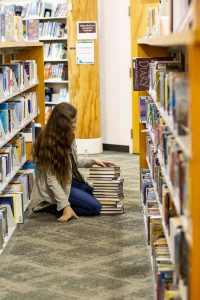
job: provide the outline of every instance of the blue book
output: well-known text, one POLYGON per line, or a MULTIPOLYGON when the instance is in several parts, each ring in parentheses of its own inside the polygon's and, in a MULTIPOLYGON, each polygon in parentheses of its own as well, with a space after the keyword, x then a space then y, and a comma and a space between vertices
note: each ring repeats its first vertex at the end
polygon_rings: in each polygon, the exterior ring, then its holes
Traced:
POLYGON ((8 113, 9 112, 5 110, 1 110, 0 113, 0 117, 4 131, 5 135, 8 131, 8 127, 7 124, 8 118, 7 120, 8 113))
POLYGON ((0 105, 0 110, 8 110, 9 106, 10 105, 6 102, 2 103, 0 105))
POLYGON ((9 115, 8 110, 9 108, 8 103, 4 102, 5 103, 1 103, 0 106, 0 115, 1 121, 4 129, 5 135, 9 130, 9 124, 8 119, 9 121, 9 115))
POLYGON ((37 168, 36 163, 35 163, 31 161, 27 161, 23 166, 22 169, 25 169, 23 170, 28 169, 34 169, 35 173, 35 176, 37 176, 37 168))
POLYGON ((5 204, 9 204, 11 208, 11 209, 14 217, 14 200, 12 196, 4 196, 2 193, 0 196, 0 204, 3 204, 1 205, 5 204))

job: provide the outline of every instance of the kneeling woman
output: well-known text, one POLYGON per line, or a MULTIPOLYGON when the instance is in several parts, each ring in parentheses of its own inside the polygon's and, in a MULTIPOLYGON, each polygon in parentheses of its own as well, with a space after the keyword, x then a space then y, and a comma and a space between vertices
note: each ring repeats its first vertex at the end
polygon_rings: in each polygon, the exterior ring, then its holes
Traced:
POLYGON ((33 148, 33 158, 37 165, 38 172, 32 197, 38 199, 39 205, 37 205, 33 211, 37 211, 40 207, 44 208, 50 205, 56 207, 57 211, 61 213, 61 216, 57 220, 64 222, 73 217, 78 218, 78 216, 92 216, 100 214, 101 206, 98 200, 93 197, 92 193, 92 189, 85 181, 78 168, 85 167, 90 167, 94 165, 103 166, 109 166, 114 165, 109 162, 105 162, 92 158, 78 158, 76 151, 75 138, 74 132, 76 127, 76 120, 77 110, 71 105, 67 103, 60 103, 54 108, 46 126, 38 136, 33 148))

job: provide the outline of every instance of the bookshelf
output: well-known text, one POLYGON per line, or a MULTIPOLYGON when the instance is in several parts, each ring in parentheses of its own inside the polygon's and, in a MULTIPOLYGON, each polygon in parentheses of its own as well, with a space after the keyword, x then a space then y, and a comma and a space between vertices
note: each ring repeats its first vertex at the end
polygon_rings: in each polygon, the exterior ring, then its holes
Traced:
POLYGON ((43 42, 47 41, 54 42, 66 42, 67 41, 67 37, 62 38, 56 37, 58 38, 54 37, 55 38, 51 37, 40 37, 40 41, 43 42))
MULTIPOLYGON (((44 43, 44 70, 45 96, 46 102, 53 102, 55 106, 60 100, 64 101, 68 101, 68 70, 67 47, 67 42, 68 38, 67 33, 67 27, 66 8, 67 2, 60 0, 52 1, 47 2, 43 1, 30 3, 25 1, 22 12, 23 20, 24 23, 28 29, 27 38, 29 39, 36 38, 33 33, 39 25, 39 37, 37 31, 37 37, 39 41, 44 43), (57 76, 60 80, 56 79, 57 76)), ((47 116, 47 111, 45 107, 45 113, 47 116)), ((48 106, 48 103, 44 104, 48 106)))
POLYGON ((163 228, 169 249, 172 265, 174 256, 172 249, 172 240, 164 222, 163 205, 160 201, 157 184, 155 180, 155 160, 151 158, 151 163, 149 160, 146 140, 150 140, 152 147, 157 148, 155 141, 156 137, 154 131, 150 126, 140 123, 139 116, 139 96, 150 96, 156 107, 160 117, 168 129, 179 148, 186 158, 188 168, 187 175, 188 196, 187 205, 187 210, 182 212, 180 208, 180 200, 169 176, 169 171, 164 164, 162 156, 158 151, 156 158, 156 162, 160 167, 160 172, 168 189, 180 223, 186 239, 189 251, 187 258, 190 263, 185 262, 185 267, 187 267, 189 274, 189 284, 186 286, 180 277, 176 288, 180 293, 182 299, 188 299, 195 300, 199 299, 200 289, 199 282, 200 254, 200 237, 199 232, 200 220, 199 216, 200 208, 199 196, 200 162, 199 116, 200 116, 199 96, 200 70, 198 62, 200 57, 200 24, 198 16, 200 12, 200 5, 199 1, 193 1, 194 8, 193 19, 191 29, 186 29, 181 32, 160 36, 146 36, 147 30, 147 11, 149 7, 155 7, 160 1, 140 0, 131 0, 131 19, 132 41, 132 57, 139 57, 143 58, 167 56, 169 51, 180 50, 184 53, 185 60, 187 64, 190 92, 189 114, 190 118, 190 136, 179 136, 172 125, 171 121, 162 109, 152 93, 137 91, 133 91, 133 119, 134 141, 134 152, 139 153, 140 161, 140 169, 145 169, 149 168, 151 179, 162 221, 163 228))
POLYGON ((183 33, 178 33, 172 34, 165 36, 154 37, 149 37, 139 38, 137 41, 138 45, 161 46, 159 47, 179 46, 189 46, 195 44, 199 44, 200 42, 200 33, 197 29, 196 31, 187 31, 183 33))
POLYGON ((58 83, 62 84, 65 83, 69 83, 69 81, 67 80, 61 80, 57 79, 59 80, 55 79, 51 79, 53 80, 50 79, 48 80, 44 80, 45 83, 58 83))
POLYGON ((20 48, 22 49, 27 48, 27 49, 31 47, 41 47, 43 44, 40 42, 29 42, 23 41, 25 42, 21 41, 23 42, 0 42, 0 49, 9 49, 9 48, 13 49, 13 47, 20 49, 20 48))
POLYGON ((57 58, 53 59, 52 58, 50 59, 44 59, 44 62, 66 62, 69 60, 67 59, 55 59, 57 58))
MULTIPOLYGON (((62 89, 66 89, 66 94, 68 93, 68 86, 69 82, 68 78, 68 74, 64 75, 67 76, 66 80, 56 79, 45 79, 44 81, 46 89, 47 88, 51 87, 49 88, 53 89, 53 94, 57 94, 57 99, 59 99, 55 101, 54 102, 52 98, 51 101, 45 101, 45 106, 51 105, 49 106, 54 106, 60 102, 58 93, 59 94, 61 90, 62 89)), ((45 44, 49 44, 58 43, 66 46, 66 50, 67 48, 67 33, 66 36, 61 38, 59 37, 40 37, 40 42, 44 42, 44 47, 45 49, 45 44)), ((48 62, 52 66, 58 65, 59 64, 63 64, 64 68, 67 67, 68 69, 68 58, 61 59, 52 57, 48 58, 49 57, 45 57, 44 60, 44 65, 48 64, 48 62)), ((47 22, 57 22, 66 24, 67 20, 66 21, 66 17, 34 17, 30 19, 34 19, 39 20, 39 22, 44 24, 47 22)), ((68 97, 66 96, 66 99, 63 101, 68 101, 68 97)))
MULTIPOLYGON (((5 63, 9 65, 11 60, 18 60, 22 61, 27 60, 35 60, 37 64, 37 73, 38 81, 35 80, 34 84, 29 83, 25 88, 21 89, 19 88, 19 92, 12 93, 8 96, 1 99, 1 103, 10 100, 14 97, 18 97, 22 93, 30 93, 34 92, 38 95, 37 99, 38 107, 38 113, 30 116, 31 117, 24 118, 20 126, 12 129, 11 133, 6 134, 4 139, 1 139, 0 144, 0 149, 10 142, 10 141, 28 125, 34 120, 38 123, 41 123, 42 127, 45 125, 44 122, 45 117, 44 112, 45 112, 44 97, 44 80, 43 57, 43 43, 37 42, 2 42, 0 45, 2 60, 5 63)), ((22 157, 21 161, 15 165, 13 165, 12 171, 7 174, 6 179, 0 183, 0 196, 4 191, 21 169, 26 162, 29 155, 29 151, 25 148, 25 153, 22 157)), ((8 234, 5 238, 4 244, 2 249, 0 249, 0 253, 1 255, 8 242, 10 238, 15 230, 17 225, 14 221, 12 216, 11 207, 7 204, 8 220, 8 234)), ((30 201, 26 201, 22 207, 24 213, 30 201)))
POLYGON ((42 20, 49 21, 65 21, 66 19, 66 17, 55 17, 51 16, 53 17, 38 17, 24 18, 24 21, 29 20, 37 20, 41 21, 39 20, 44 21, 42 20))
POLYGON ((20 94, 27 91, 32 88, 37 86, 39 84, 37 83, 35 84, 33 84, 23 89, 22 89, 18 92, 13 93, 7 97, 1 99, 0 102, 1 103, 2 103, 20 94))

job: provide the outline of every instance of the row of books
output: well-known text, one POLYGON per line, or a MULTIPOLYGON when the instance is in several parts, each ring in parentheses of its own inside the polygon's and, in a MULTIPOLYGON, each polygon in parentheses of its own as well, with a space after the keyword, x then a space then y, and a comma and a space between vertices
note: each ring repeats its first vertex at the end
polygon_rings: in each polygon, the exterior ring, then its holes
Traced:
POLYGON ((10 64, 2 65, 0 67, 0 97, 5 98, 23 90, 24 89, 38 82, 37 75, 37 63, 33 60, 20 61, 18 60, 11 60, 10 64))
POLYGON ((23 41, 24 39, 23 22, 21 17, 19 16, 15 16, 8 14, 3 13, 5 12, 0 12, 0 40, 1 42, 10 41, 23 41))
MULTIPOLYGON (((134 90, 148 90, 150 95, 152 95, 153 99, 157 104, 165 117, 167 118, 169 123, 175 132, 179 135, 189 135, 190 129, 189 131, 190 123, 189 114, 190 96, 189 89, 188 76, 186 72, 181 72, 182 68, 182 62, 177 60, 173 61, 163 57, 159 58, 138 58, 134 59, 134 90)), ((145 101, 141 100, 143 104, 145 107, 145 101)), ((143 106, 142 110, 144 114, 145 109, 143 106)))
POLYGON ((66 17, 66 2, 62 1, 63 2, 58 3, 43 1, 39 0, 41 1, 34 1, 23 6, 22 13, 23 18, 51 17, 66 17))
MULTIPOLYGON (((17 223, 24 223, 24 216, 25 210, 29 202, 31 193, 33 188, 33 184, 35 176, 35 170, 29 167, 28 165, 28 169, 22 169, 19 171, 13 179, 0 196, 0 249, 2 249, 8 237, 9 231, 13 226, 14 228, 17 223)), ((26 167, 27 168, 27 164, 26 167)))
POLYGON ((52 102, 56 103, 63 102, 69 102, 69 94, 67 88, 60 88, 57 90, 56 88, 50 87, 45 87, 45 102, 52 102))
MULTIPOLYGON (((140 97, 140 106, 141 110, 140 117, 141 121, 146 123, 147 131, 146 142, 147 154, 149 161, 152 166, 152 172, 156 174, 165 173, 161 174, 168 178, 168 183, 170 190, 171 194, 173 194, 174 200, 179 208, 179 213, 186 213, 188 209, 188 184, 187 180, 188 170, 188 161, 187 157, 181 150, 174 137, 171 133, 161 117, 156 105, 153 100, 149 97, 140 97)), ((160 185, 159 181, 155 175, 155 180, 159 188, 160 185)))
MULTIPOLYGON (((188 285, 188 247, 181 224, 180 218, 176 217, 172 211, 173 210, 169 205, 166 212, 166 207, 162 207, 163 213, 170 216, 168 227, 170 229, 167 234, 168 238, 166 240, 164 226, 168 226, 164 223, 160 214, 160 210, 151 176, 150 169, 141 169, 141 196, 144 213, 146 231, 148 244, 150 248, 150 254, 152 258, 152 263, 157 289, 157 300, 172 299, 169 297, 175 295, 181 300, 181 295, 179 289, 179 283, 181 280, 186 288, 188 285), (170 245, 168 245, 168 241, 170 241, 170 245)), ((163 201, 162 206, 166 205, 163 201)))
POLYGON ((178 147, 176 143, 173 139, 173 137, 167 136, 167 142, 164 147, 163 152, 156 150, 151 137, 147 134, 146 144, 148 161, 152 167, 152 174, 157 186, 159 196, 162 195, 162 189, 164 184, 166 184, 164 178, 168 178, 167 186, 170 190, 171 195, 178 211, 178 213, 182 214, 187 215, 189 210, 188 206, 189 190, 189 184, 187 180, 189 172, 188 167, 188 162, 184 155, 178 147))
POLYGON ((96 199, 99 200, 102 206, 101 210, 101 214, 120 214, 124 212, 124 206, 121 201, 124 197, 123 190, 123 179, 120 178, 120 167, 116 166, 112 166, 114 167, 93 167, 89 169, 89 175, 88 179, 92 181, 93 189, 93 194, 96 199))
POLYGON ((7 178, 11 175, 15 168, 20 166, 23 161, 24 161, 26 157, 25 144, 25 138, 22 133, 19 133, 18 135, 14 137, 10 142, 0 149, 0 182, 3 183, 7 182, 7 178))
POLYGON ((24 33, 24 39, 30 41, 38 41, 44 39, 53 39, 66 38, 67 40, 67 29, 66 24, 59 22, 39 22, 39 20, 34 19, 30 19, 25 21, 23 25, 24 33))
POLYGON ((4 13, 6 15, 21 16, 21 11, 22 13, 23 6, 20 5, 10 4, 1 3, 0 6, 0 13, 4 13))
MULTIPOLYGON (((40 39, 45 38, 67 38, 67 27, 65 23, 57 22, 53 22, 49 21, 51 22, 40 22, 39 25, 39 37, 40 39)), ((36 20, 31 20, 36 22, 38 21, 36 20)))
POLYGON ((10 100, 0 104, 0 132, 1 136, 0 138, 0 142, 7 140, 9 137, 11 135, 21 128, 30 120, 35 117, 38 113, 38 107, 37 94, 34 92, 30 93, 24 93, 17 96, 11 99, 10 100))
MULTIPOLYGON (((0 182, 2 183, 6 183, 8 179, 16 168, 20 167, 21 164, 25 162, 26 159, 31 159, 32 151, 32 145, 35 139, 35 122, 31 121, 28 125, 17 134, 4 146, 0 149, 0 182)), ((1 184, 0 183, 0 188, 2 188, 1 184)))
MULTIPOLYGON (((146 172, 144 169, 142 175, 145 175, 145 180, 142 186, 143 204, 144 207, 151 208, 149 211, 153 212, 155 215, 155 213, 161 217, 160 214, 160 210, 159 205, 160 205, 162 213, 163 221, 166 231, 167 234, 170 235, 170 219, 175 216, 177 215, 175 207, 165 181, 158 169, 158 170, 151 174, 149 170, 147 168, 146 172), (153 203, 147 203, 151 198, 152 202, 153 203), (152 180, 153 180, 155 184, 153 186, 152 180)), ((149 241, 149 236, 148 239, 149 241)))
POLYGON ((156 4, 148 8, 147 27, 147 36, 154 36, 167 35, 171 33, 180 32, 187 29, 191 28, 191 22, 193 11, 193 7, 191 4, 192 0, 163 0, 158 4, 156 4))
POLYGON ((68 70, 67 65, 66 65, 62 63, 56 64, 52 64, 48 63, 44 65, 44 79, 46 80, 50 79, 61 80, 67 80, 68 76, 68 70))
POLYGON ((67 45, 64 43, 45 43, 44 46, 44 59, 67 59, 67 45))
POLYGON ((33 19, 27 20, 24 23, 21 16, 5 15, 4 13, 0 13, 0 42, 6 42, 27 41, 31 41, 35 42, 45 38, 67 38, 67 29, 66 24, 58 22, 45 22, 43 23, 38 20, 33 19))

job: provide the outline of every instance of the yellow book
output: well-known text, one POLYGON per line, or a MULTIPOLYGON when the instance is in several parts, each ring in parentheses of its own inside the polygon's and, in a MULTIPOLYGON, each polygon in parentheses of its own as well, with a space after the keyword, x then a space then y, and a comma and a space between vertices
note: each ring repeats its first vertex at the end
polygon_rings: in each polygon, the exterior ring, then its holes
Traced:
POLYGON ((177 297, 181 297, 180 291, 176 290, 169 290, 167 291, 166 289, 165 296, 165 300, 171 300, 177 297))
POLYGON ((19 33, 19 16, 14 16, 14 33, 15 39, 17 42, 20 38, 19 33))

